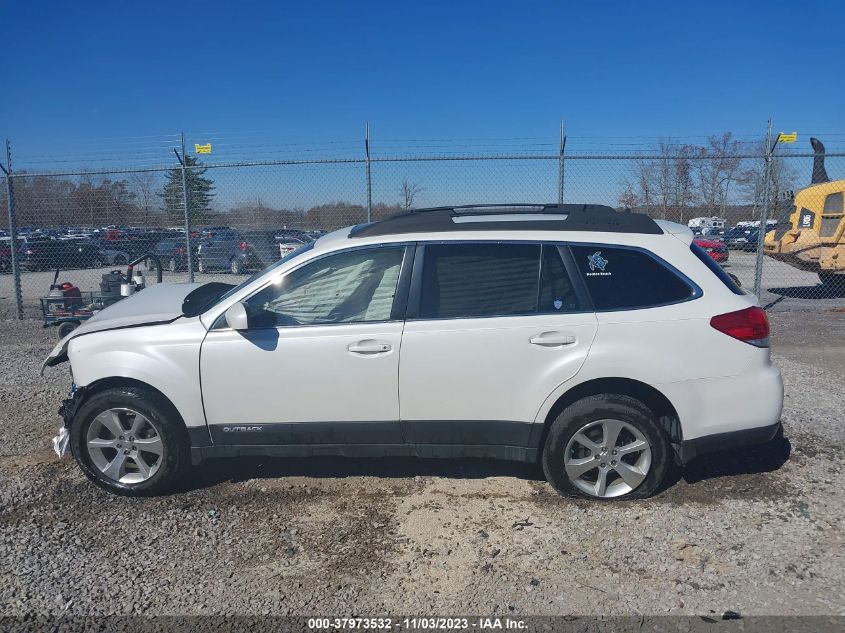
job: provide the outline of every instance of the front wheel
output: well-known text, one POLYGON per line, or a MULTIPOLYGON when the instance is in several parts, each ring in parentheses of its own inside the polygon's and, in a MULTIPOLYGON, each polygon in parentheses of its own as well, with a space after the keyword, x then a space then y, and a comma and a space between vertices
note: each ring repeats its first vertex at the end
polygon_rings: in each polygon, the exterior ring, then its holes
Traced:
POLYGON ((641 402, 628 396, 617 394, 600 394, 577 401, 563 410, 552 423, 542 452, 542 466, 547 479, 561 495, 601 499, 644 498, 653 494, 662 482, 669 464, 669 443, 665 433, 658 425, 653 412, 641 402))
POLYGON ((240 275, 242 272, 242 265, 238 258, 236 257, 231 260, 230 265, 230 272, 235 275, 240 275))
POLYGON ((74 419, 70 429, 72 451, 84 474, 99 486, 113 493, 130 496, 149 496, 166 492, 176 484, 190 463, 188 438, 178 414, 173 406, 161 396, 150 390, 134 387, 117 387, 96 393, 83 404, 74 419))

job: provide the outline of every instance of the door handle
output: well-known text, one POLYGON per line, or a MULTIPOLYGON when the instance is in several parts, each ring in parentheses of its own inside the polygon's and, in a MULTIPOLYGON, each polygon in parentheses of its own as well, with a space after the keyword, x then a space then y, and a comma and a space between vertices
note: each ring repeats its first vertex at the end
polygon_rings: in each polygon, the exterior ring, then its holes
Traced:
POLYGON ((536 336, 532 336, 529 340, 530 344, 546 347, 558 347, 570 345, 576 343, 576 338, 574 335, 553 331, 548 332, 544 332, 536 336))
POLYGON ((367 355, 374 354, 384 353, 391 350, 391 345, 385 341, 365 340, 348 344, 347 349, 350 353, 367 355))

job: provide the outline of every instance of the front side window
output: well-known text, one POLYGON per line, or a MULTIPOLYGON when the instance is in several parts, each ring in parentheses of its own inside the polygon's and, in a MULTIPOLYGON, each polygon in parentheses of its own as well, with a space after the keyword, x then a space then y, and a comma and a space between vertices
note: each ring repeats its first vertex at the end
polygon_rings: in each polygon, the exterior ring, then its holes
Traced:
POLYGON ((654 257, 643 251, 600 245, 571 246, 574 258, 584 278, 596 310, 625 310, 659 306, 688 300, 694 296, 695 290, 688 282, 654 257))
POLYGON ((268 327, 370 322, 390 319, 405 246, 350 250, 320 258, 299 268, 284 276, 278 284, 273 284, 262 290, 246 301, 250 322, 257 327, 268 327))

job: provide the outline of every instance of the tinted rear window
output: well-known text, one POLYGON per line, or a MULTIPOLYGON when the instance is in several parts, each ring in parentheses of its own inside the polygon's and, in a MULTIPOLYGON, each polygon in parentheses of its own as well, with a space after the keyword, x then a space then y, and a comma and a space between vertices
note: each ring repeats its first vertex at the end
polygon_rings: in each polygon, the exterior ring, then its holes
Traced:
POLYGON ((500 316, 536 313, 537 306, 541 248, 539 244, 430 244, 425 247, 420 312, 421 318, 446 318, 500 316))
POLYGON ((557 246, 534 243, 515 244, 489 243, 426 244, 423 268, 420 313, 420 318, 448 318, 526 315, 541 313, 562 313, 576 311, 581 307, 557 246))
POLYGON ((623 310, 645 308, 681 302, 693 298, 696 290, 675 271, 652 255, 641 250, 596 245, 571 247, 574 258, 584 278, 596 310, 623 310))
POLYGON ((691 250, 722 282, 726 286, 735 294, 740 295, 746 294, 733 280, 726 272, 712 257, 697 244, 691 243, 691 250))

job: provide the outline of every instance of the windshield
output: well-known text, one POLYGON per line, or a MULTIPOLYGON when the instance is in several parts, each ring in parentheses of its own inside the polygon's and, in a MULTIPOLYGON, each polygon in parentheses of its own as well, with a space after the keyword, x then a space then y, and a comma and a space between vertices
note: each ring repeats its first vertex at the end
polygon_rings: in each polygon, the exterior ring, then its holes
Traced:
POLYGON ((215 304, 220 302, 235 294, 248 285, 260 277, 304 253, 313 249, 315 242, 312 241, 298 248, 279 260, 271 264, 262 270, 253 274, 240 284, 234 287, 219 297, 215 304))

